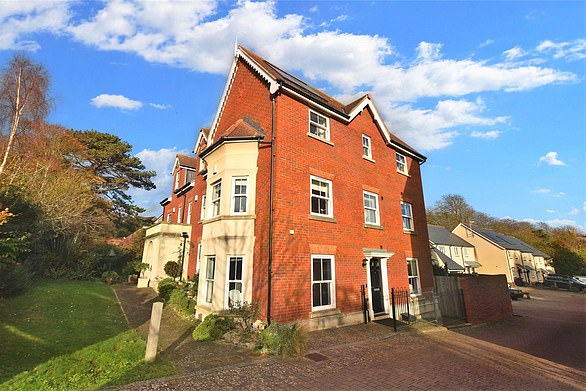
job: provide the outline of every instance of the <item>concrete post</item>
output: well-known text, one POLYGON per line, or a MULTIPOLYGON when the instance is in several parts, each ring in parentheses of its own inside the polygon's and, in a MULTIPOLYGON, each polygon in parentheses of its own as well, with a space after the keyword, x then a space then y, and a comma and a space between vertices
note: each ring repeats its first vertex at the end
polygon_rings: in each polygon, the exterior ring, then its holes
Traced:
POLYGON ((163 304, 164 303, 160 302, 153 303, 148 337, 145 355, 145 362, 152 362, 156 359, 161 319, 162 315, 163 304))

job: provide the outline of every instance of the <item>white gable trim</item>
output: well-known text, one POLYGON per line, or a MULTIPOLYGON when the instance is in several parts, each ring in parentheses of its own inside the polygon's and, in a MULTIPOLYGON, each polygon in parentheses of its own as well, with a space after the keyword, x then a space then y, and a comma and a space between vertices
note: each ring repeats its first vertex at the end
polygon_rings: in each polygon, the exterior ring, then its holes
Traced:
POLYGON ((259 64, 247 54, 238 47, 236 47, 234 57, 226 84, 215 116, 210 128, 208 139, 208 145, 213 144, 216 131, 220 120, 238 68, 238 59, 242 59, 247 64, 262 78, 269 84, 269 92, 274 95, 281 87, 290 94, 295 96, 313 107, 317 108, 321 111, 346 123, 349 123, 368 106, 370 108, 376 123, 382 130, 385 140, 394 147, 400 150, 406 154, 419 160, 423 159, 419 156, 411 152, 404 148, 392 139, 390 132, 370 96, 366 95, 363 99, 360 104, 355 107, 349 115, 343 115, 333 111, 323 105, 300 94, 290 88, 283 86, 274 78, 259 64))
POLYGON ((201 129, 197 138, 195 146, 193 152, 197 157, 198 155, 197 150, 198 152, 202 140, 205 140, 207 143, 207 138, 202 130, 201 129))
POLYGON ((250 66, 265 80, 269 83, 269 90, 271 94, 274 94, 280 87, 279 83, 265 70, 245 53, 240 48, 236 47, 233 60, 226 85, 225 86, 216 114, 210 128, 208 145, 213 144, 216 130, 220 120, 232 85, 235 77, 238 66, 238 59, 240 58, 250 66))

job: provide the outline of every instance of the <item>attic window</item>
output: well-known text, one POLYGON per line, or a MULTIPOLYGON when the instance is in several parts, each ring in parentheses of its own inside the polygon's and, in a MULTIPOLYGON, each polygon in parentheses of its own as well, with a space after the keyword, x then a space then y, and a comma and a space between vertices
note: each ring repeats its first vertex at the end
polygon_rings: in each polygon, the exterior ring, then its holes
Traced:
POLYGON ((396 159, 397 171, 400 173, 407 175, 408 172, 407 168, 407 164, 406 157, 403 155, 397 152, 396 155, 396 159))
POLYGON ((310 134, 328 141, 330 140, 329 122, 328 118, 310 110, 309 113, 309 132, 310 134))

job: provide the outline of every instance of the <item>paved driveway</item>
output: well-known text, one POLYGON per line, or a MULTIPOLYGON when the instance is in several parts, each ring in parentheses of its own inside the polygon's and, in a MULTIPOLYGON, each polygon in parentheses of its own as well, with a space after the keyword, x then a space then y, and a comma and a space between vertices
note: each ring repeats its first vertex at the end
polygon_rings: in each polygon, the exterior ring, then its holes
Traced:
POLYGON ((586 371, 586 294, 543 289, 522 288, 525 292, 530 292, 531 300, 521 299, 513 302, 514 318, 510 321, 498 322, 460 330, 459 333, 496 344, 507 347, 581 370, 586 371))
POLYGON ((321 361, 314 361, 307 358, 283 359, 276 358, 243 365, 232 365, 205 371, 199 371, 169 379, 162 379, 124 386, 129 390, 341 390, 508 390, 586 390, 586 373, 483 341, 448 331, 438 331, 425 334, 402 332, 396 334, 381 325, 370 324, 344 328, 342 337, 338 344, 326 339, 336 336, 336 330, 324 334, 316 334, 320 354, 326 357, 321 361))

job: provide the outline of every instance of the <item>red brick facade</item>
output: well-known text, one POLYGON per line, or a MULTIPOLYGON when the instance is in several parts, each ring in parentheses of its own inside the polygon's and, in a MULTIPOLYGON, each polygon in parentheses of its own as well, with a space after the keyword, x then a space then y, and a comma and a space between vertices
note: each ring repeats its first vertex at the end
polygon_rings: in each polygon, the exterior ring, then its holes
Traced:
MULTIPOLYGON (((268 80, 242 59, 238 59, 215 129, 210 129, 210 144, 220 142, 227 129, 237 121, 247 116, 262 129, 265 135, 259 146, 256 185, 252 299, 260 304, 265 317, 267 312, 271 155, 271 132, 274 126, 275 138, 273 250, 271 318, 283 322, 309 319, 312 312, 312 283, 311 254, 334 255, 335 277, 335 309, 344 315, 361 311, 361 285, 367 284, 367 267, 363 267, 364 249, 379 249, 394 253, 387 261, 388 288, 408 286, 407 258, 417 258, 422 291, 431 290, 433 282, 431 261, 419 164, 423 160, 401 150, 406 155, 409 176, 397 172, 395 150, 376 121, 370 105, 348 122, 340 120, 319 106, 311 109, 329 118, 330 139, 328 143, 309 135, 309 104, 283 88, 271 96, 268 80), (310 179, 312 175, 331 181, 333 215, 331 219, 316 218, 310 214, 310 179), (378 194, 380 227, 365 227, 363 190, 378 194), (412 207, 414 232, 403 232, 401 201, 410 203, 412 207), (362 157, 362 134, 371 138, 372 160, 362 157)), ((198 195, 200 202, 193 202, 191 223, 193 227, 191 235, 194 247, 201 236, 201 226, 198 222, 201 205, 201 195, 206 191, 203 176, 198 175, 194 188, 184 195, 189 201, 198 195)), ((166 207, 165 213, 184 201, 176 195, 166 207)), ((195 270, 196 248, 192 249, 189 266, 190 276, 195 270)), ((173 214, 171 222, 178 222, 173 214)))
POLYGON ((505 319, 512 317, 513 313, 512 304, 505 275, 493 275, 463 276, 458 276, 459 283, 462 290, 464 301, 467 321, 473 324, 484 323, 490 321, 505 319))

